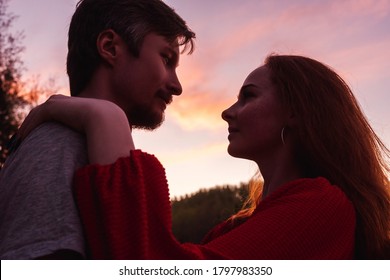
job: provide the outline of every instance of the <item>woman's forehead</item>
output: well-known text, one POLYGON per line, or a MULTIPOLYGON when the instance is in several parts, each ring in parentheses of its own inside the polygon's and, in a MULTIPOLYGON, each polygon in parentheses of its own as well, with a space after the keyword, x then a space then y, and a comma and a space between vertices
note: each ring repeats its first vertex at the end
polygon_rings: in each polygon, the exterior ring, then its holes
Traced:
POLYGON ((260 66, 251 72, 245 80, 242 86, 243 87, 245 87, 251 85, 259 87, 263 87, 269 85, 270 83, 270 74, 268 68, 264 66, 260 66))

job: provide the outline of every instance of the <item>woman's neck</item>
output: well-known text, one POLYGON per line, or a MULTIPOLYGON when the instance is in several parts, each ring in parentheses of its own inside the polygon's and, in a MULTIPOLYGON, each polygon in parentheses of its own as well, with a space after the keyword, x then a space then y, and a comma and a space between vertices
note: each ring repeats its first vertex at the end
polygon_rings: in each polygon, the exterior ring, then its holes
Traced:
POLYGON ((288 155, 284 155, 272 159, 272 160, 269 159, 265 161, 257 162, 260 171, 264 180, 262 199, 269 195, 281 186, 288 182, 304 177, 304 173, 298 164, 294 161, 292 156, 288 155))

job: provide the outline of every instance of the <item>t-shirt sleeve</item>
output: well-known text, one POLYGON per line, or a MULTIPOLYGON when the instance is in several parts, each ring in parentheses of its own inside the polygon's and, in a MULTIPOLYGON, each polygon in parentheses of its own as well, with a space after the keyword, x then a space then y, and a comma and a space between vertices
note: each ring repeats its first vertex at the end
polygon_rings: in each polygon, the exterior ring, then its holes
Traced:
POLYGON ((8 158, 0 176, 0 253, 1 259, 32 259, 52 254, 60 250, 71 250, 85 256, 85 242, 83 236, 82 228, 72 191, 74 171, 87 163, 85 142, 82 136, 67 128, 55 123, 48 123, 39 127, 31 133, 16 151, 8 158))

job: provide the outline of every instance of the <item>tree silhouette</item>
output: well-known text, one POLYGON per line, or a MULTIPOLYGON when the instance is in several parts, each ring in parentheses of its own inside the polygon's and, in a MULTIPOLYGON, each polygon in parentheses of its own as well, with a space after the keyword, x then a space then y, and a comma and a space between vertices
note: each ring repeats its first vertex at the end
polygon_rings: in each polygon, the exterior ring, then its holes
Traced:
POLYGON ((20 54, 24 49, 20 44, 23 34, 21 33, 12 34, 10 30, 12 24, 16 18, 16 16, 7 12, 8 4, 8 0, 0 0, 0 123, 1 127, 0 136, 0 168, 5 160, 7 153, 6 145, 11 135, 16 132, 19 122, 17 108, 23 107, 28 104, 23 98, 19 96, 19 85, 18 81, 20 81, 23 64, 20 58, 20 54))
POLYGON ((23 66, 23 62, 20 56, 24 49, 21 43, 24 36, 23 32, 12 32, 11 28, 17 16, 7 11, 9 0, 0 0, 0 128, 0 170, 2 167, 8 154, 7 144, 11 136, 15 134, 20 123, 29 109, 36 104, 38 97, 41 93, 48 95, 48 90, 40 87, 38 81, 34 80, 31 88, 27 90, 26 84, 21 81, 23 66))
POLYGON ((172 199, 172 230, 177 239, 181 242, 186 242, 199 243, 211 228, 230 217, 242 208, 243 203, 248 194, 248 184, 242 184, 239 186, 230 186, 232 185, 217 186, 208 190, 201 190, 194 194, 179 198, 172 199))

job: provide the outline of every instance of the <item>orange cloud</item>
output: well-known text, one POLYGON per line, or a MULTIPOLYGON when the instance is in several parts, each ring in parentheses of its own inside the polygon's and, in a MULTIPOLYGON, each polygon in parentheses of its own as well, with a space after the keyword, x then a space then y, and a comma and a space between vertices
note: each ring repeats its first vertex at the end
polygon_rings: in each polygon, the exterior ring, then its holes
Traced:
POLYGON ((171 150, 166 153, 162 153, 164 152, 159 153, 159 157, 162 162, 164 162, 164 165, 170 166, 180 164, 184 162, 191 161, 195 161, 193 160, 205 157, 208 158, 213 155, 220 154, 225 155, 227 147, 227 142, 223 142, 217 143, 209 143, 203 146, 199 147, 194 147, 190 149, 177 151, 171 150))
POLYGON ((179 97, 174 99, 173 103, 168 110, 169 118, 175 120, 182 128, 187 130, 223 128, 224 122, 221 118, 221 112, 233 103, 234 92, 238 90, 240 84, 230 81, 233 85, 229 85, 229 81, 221 83, 221 76, 218 72, 221 61, 217 54, 213 54, 209 51, 202 50, 188 57, 183 57, 178 70, 178 74, 183 87, 183 94, 179 97), (207 55, 204 55, 206 51, 207 55))
POLYGON ((187 130, 204 129, 214 129, 223 127, 226 123, 221 119, 221 114, 223 110, 229 107, 232 102, 227 96, 219 93, 194 91, 190 94, 177 98, 171 106, 168 113, 182 128, 187 130))
MULTIPOLYGON (((347 81, 351 76, 355 79, 374 80, 380 75, 386 75, 390 56, 389 48, 390 44, 388 38, 378 38, 372 41, 366 40, 367 35, 373 34, 371 29, 377 20, 382 18, 390 13, 390 0, 351 0, 349 1, 326 1, 306 3, 305 5, 287 5, 283 8, 277 3, 268 4, 268 9, 265 13, 257 6, 243 2, 246 6, 239 5, 228 11, 221 13, 218 19, 222 26, 231 26, 214 33, 218 35, 207 39, 207 45, 202 45, 203 33, 199 33, 199 42, 197 50, 190 59, 185 59, 181 71, 184 90, 184 94, 174 102, 171 112, 174 118, 183 128, 192 129, 214 129, 224 124, 220 119, 221 111, 231 104, 244 78, 243 74, 236 71, 239 66, 236 61, 247 55, 246 60, 253 51, 253 56, 260 64, 262 57, 255 55, 263 53, 264 56, 273 51, 277 51, 281 53, 294 53, 312 56, 332 66, 346 75, 347 81), (223 80, 223 75, 230 71, 230 80, 223 80), (237 24, 229 25, 227 18, 234 19, 237 24)), ((249 62, 242 60, 242 64, 249 62)), ((204 30, 207 35, 209 30, 204 30)))

